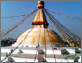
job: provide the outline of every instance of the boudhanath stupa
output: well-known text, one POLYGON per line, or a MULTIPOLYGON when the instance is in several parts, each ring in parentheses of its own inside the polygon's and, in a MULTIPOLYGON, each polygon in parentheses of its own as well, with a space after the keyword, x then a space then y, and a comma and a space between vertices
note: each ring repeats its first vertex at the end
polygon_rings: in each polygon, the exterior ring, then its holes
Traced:
POLYGON ((38 5, 37 6, 38 10, 33 20, 32 24, 32 28, 29 29, 20 35, 17 40, 16 43, 12 44, 12 46, 2 47, 1 48, 1 60, 4 62, 76 62, 74 61, 78 62, 81 62, 81 53, 76 52, 77 50, 81 50, 81 48, 75 47, 65 47, 64 41, 62 39, 55 31, 48 29, 49 23, 47 21, 46 16, 43 10, 44 10, 45 3, 42 1, 38 1, 38 5), (61 47, 58 47, 59 46, 61 47))

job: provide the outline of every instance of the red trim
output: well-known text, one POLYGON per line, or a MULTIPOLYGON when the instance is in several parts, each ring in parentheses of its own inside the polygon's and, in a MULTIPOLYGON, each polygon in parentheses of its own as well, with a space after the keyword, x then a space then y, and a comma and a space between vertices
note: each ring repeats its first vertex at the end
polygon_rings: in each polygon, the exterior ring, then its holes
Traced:
POLYGON ((42 21, 39 21, 35 22, 31 22, 34 24, 44 24, 44 22, 42 21))
POLYGON ((57 48, 54 48, 54 50, 57 50, 57 48))

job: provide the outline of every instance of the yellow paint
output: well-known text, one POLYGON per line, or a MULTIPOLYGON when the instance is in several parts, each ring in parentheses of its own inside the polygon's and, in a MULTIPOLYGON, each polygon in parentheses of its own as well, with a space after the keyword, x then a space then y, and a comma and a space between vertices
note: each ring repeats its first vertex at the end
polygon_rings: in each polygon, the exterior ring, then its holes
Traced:
POLYGON ((17 42, 20 42, 20 40, 25 37, 27 38, 23 41, 23 44, 28 44, 29 42, 32 44, 32 47, 35 43, 38 43, 38 39, 40 43, 42 43, 43 45, 45 45, 45 40, 47 45, 50 42, 55 45, 58 43, 62 44, 62 39, 58 35, 55 34, 55 32, 52 32, 52 30, 49 30, 49 29, 42 29, 41 31, 40 27, 38 27, 38 29, 34 28, 33 29, 35 29, 35 30, 33 30, 29 33, 29 35, 27 35, 28 32, 27 33, 25 31, 26 35, 24 35, 23 34, 18 38, 17 42), (45 34, 44 34, 44 30, 45 30, 45 34), (30 41, 28 41, 30 37, 30 41), (40 36, 39 36, 39 33, 40 33, 40 36), (41 38, 39 39, 39 37, 41 38), (31 33, 33 33, 31 34, 31 33), (45 35, 45 36, 44 35, 45 35), (26 36, 27 36, 27 37, 26 36))
POLYGON ((75 46, 74 43, 72 43, 67 40, 66 39, 67 44, 68 42, 70 46, 73 47, 75 46))
POLYGON ((44 5, 40 4, 38 4, 37 7, 44 7, 44 5))

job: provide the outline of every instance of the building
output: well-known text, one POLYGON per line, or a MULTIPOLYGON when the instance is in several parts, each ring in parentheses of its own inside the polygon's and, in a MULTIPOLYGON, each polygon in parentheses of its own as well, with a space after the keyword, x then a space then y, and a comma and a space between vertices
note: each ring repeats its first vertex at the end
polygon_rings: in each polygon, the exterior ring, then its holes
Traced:
POLYGON ((46 17, 44 11, 44 7, 45 5, 43 1, 38 1, 38 6, 37 4, 38 10, 36 14, 32 23, 33 27, 30 29, 26 31, 21 35, 18 38, 16 43, 11 46, 7 47, 1 47, 1 59, 3 62, 7 62, 5 61, 10 62, 81 62, 81 49, 77 47, 65 47, 64 41, 62 39, 57 33, 52 30, 48 29, 49 24, 46 19, 46 17))

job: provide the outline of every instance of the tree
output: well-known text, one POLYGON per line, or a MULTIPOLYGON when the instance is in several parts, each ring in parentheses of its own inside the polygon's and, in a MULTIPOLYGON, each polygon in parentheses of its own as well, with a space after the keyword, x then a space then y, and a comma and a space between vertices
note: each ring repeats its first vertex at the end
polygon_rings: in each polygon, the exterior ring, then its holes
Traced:
POLYGON ((11 46, 14 42, 15 44, 16 40, 11 38, 7 38, 9 39, 6 38, 2 40, 1 41, 1 47, 6 46, 11 46))

